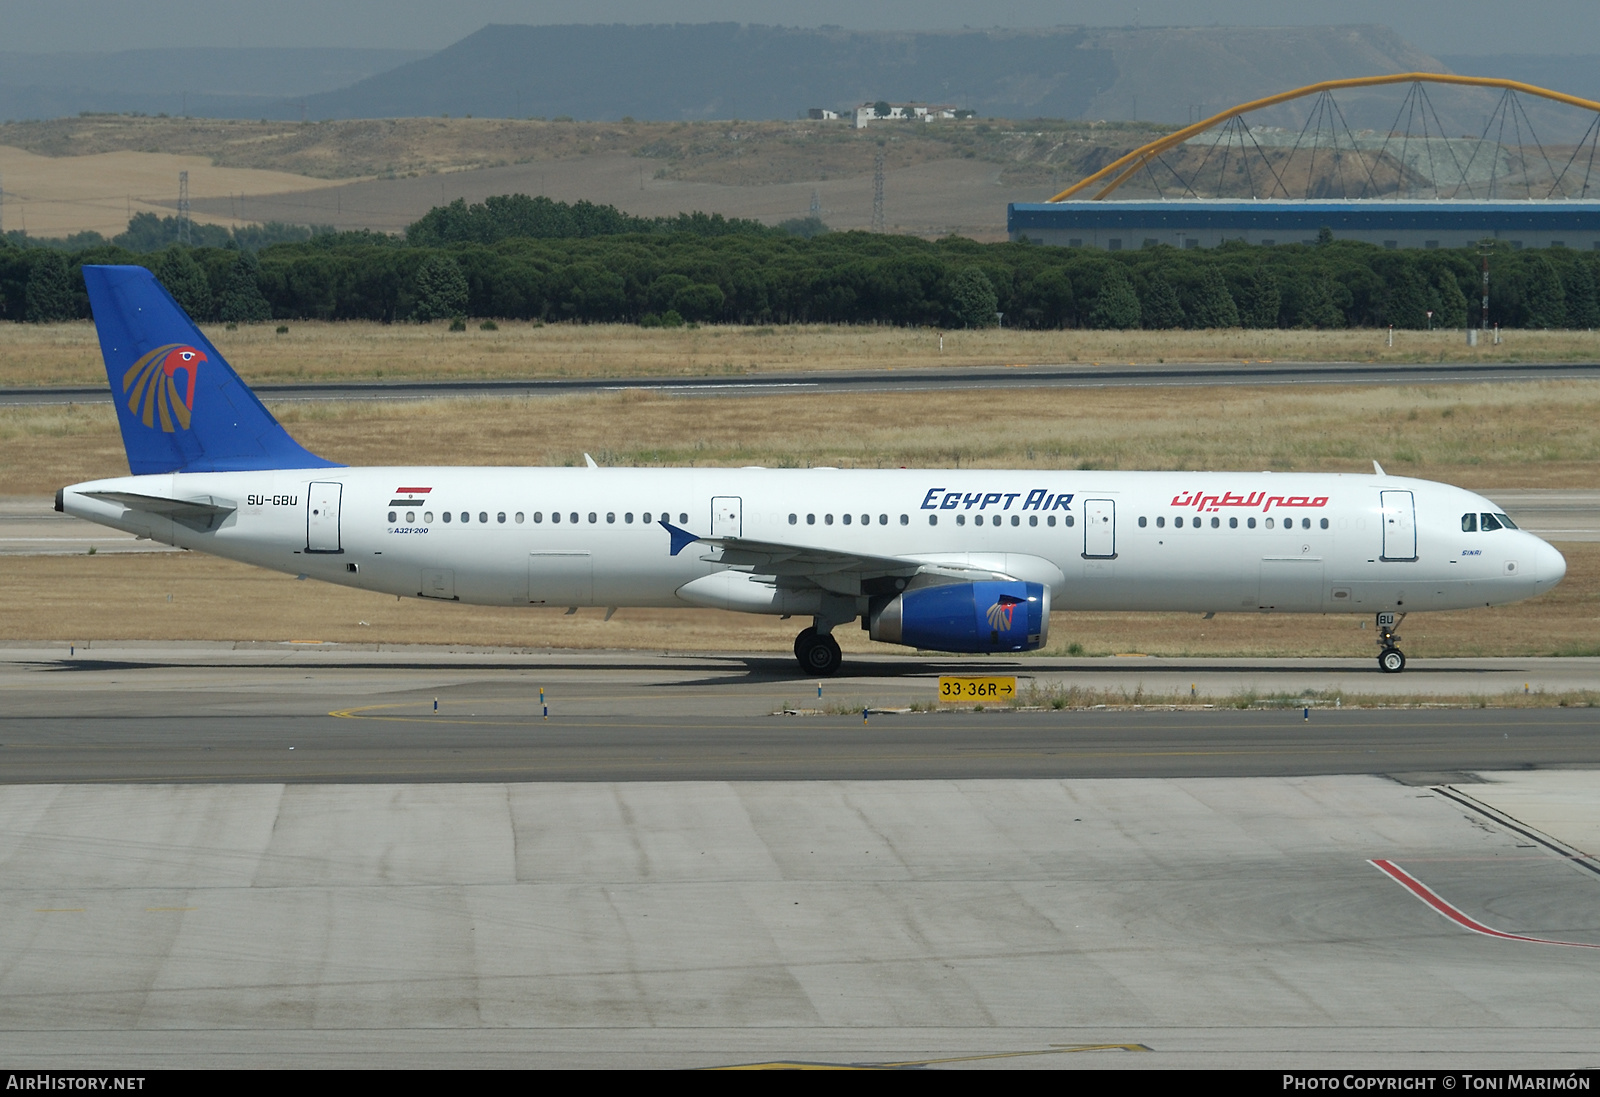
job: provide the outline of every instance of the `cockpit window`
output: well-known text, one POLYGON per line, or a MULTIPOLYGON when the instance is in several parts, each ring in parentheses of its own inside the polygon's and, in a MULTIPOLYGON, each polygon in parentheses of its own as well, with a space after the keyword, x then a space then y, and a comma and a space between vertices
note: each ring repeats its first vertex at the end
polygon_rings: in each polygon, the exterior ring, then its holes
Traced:
POLYGON ((1495 517, 1504 528, 1514 530, 1519 528, 1508 516, 1502 513, 1496 513, 1495 517))
POLYGON ((1478 528, 1477 513, 1467 513, 1461 516, 1461 530, 1464 532, 1477 532, 1478 528))
POLYGON ((1490 513, 1481 513, 1481 530, 1487 532, 1501 529, 1502 525, 1497 519, 1495 515, 1490 513))

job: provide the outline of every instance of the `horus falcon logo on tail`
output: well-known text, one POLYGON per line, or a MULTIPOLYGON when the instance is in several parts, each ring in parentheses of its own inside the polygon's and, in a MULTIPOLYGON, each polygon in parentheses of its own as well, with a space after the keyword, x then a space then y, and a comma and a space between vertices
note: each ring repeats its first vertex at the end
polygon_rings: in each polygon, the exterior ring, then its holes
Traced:
POLYGON ((206 355, 192 346, 168 343, 143 355, 123 374, 123 390, 129 394, 128 407, 146 427, 154 428, 158 416, 162 432, 172 433, 176 429, 189 430, 195 395, 195 388, 199 362, 208 360, 206 355), (181 370, 186 376, 186 390, 181 394, 173 376, 181 370))

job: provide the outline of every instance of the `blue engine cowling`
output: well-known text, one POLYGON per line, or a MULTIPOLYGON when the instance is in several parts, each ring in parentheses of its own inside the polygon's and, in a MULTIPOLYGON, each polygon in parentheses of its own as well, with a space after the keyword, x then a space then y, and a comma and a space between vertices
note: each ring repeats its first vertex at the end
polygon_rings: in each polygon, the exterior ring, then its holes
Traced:
POLYGON ((996 580, 921 587, 894 596, 870 615, 869 634, 874 640, 945 652, 974 653, 1035 650, 1047 642, 1049 601, 1048 589, 1041 584, 1007 580, 996 580))

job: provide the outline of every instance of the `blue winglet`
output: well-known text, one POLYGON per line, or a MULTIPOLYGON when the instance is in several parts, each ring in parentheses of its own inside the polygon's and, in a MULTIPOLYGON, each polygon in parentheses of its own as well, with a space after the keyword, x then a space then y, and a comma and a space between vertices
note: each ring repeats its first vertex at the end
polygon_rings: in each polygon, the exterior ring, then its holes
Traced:
POLYGON ((677 556, 685 547, 701 539, 696 535, 672 524, 663 517, 658 523, 669 533, 671 540, 670 555, 677 556))
POLYGON ((323 468, 340 467, 307 451, 290 437, 149 271, 143 267, 86 265, 82 269, 131 471, 134 475, 187 472, 323 468))

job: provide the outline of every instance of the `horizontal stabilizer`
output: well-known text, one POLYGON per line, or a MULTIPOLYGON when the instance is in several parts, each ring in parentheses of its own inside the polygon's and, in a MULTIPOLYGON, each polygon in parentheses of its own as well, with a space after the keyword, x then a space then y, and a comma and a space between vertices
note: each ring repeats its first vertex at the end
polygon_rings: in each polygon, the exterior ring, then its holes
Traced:
POLYGON ((192 516, 221 516, 236 511, 237 504, 211 496, 200 499, 177 499, 145 495, 136 493, 109 491, 91 491, 81 493, 88 497, 121 504, 129 508, 169 517, 192 516))
POLYGON ((202 532, 216 528, 226 517, 237 510, 237 504, 232 501, 210 496, 194 499, 179 499, 116 491, 89 491, 80 493, 86 497, 119 504, 132 510, 160 516, 202 532))

